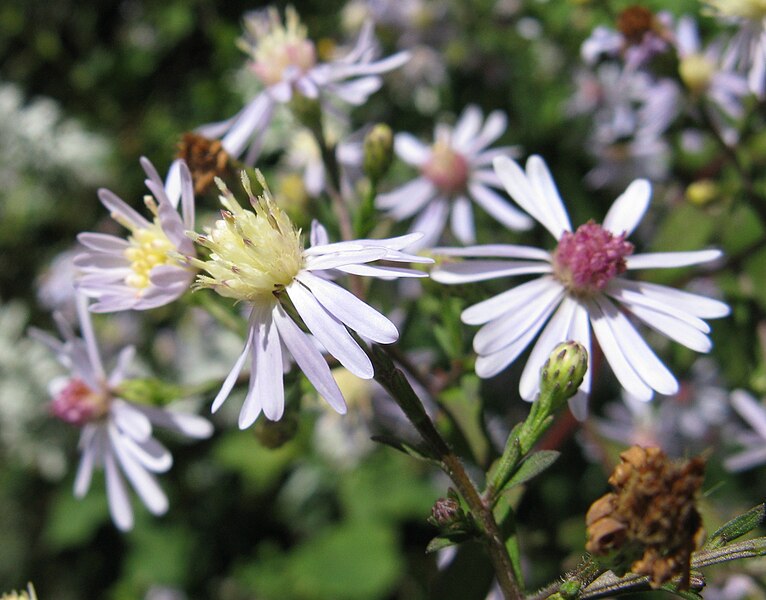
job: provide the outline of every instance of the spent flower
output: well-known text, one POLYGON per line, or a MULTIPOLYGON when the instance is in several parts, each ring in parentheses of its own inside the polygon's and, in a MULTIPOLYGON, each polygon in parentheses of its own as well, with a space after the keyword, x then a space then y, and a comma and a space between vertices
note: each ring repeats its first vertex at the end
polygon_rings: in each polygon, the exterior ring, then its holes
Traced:
POLYGON ((248 335, 244 349, 214 400, 212 410, 216 411, 230 394, 247 358, 251 354, 250 384, 239 418, 239 426, 243 429, 252 425, 261 412, 270 420, 280 420, 284 411, 283 373, 291 356, 323 398, 339 413, 347 411, 344 398, 317 346, 288 313, 293 307, 308 330, 324 348, 352 373, 366 380, 373 377, 373 367, 368 357, 346 327, 377 343, 393 343, 398 337, 398 330, 387 318, 331 280, 344 273, 389 279, 401 277, 424 277, 425 273, 418 270, 368 264, 375 261, 431 263, 429 259, 401 251, 419 239, 419 234, 379 240, 356 240, 329 244, 326 231, 315 221, 312 227, 310 247, 304 249, 301 233, 274 202, 263 179, 264 194, 260 197, 253 196, 247 176, 242 177, 252 210, 243 209, 221 181, 222 218, 202 234, 189 233, 192 238, 210 251, 208 260, 193 259, 193 264, 208 273, 198 275, 196 287, 212 289, 223 296, 247 303, 250 308, 248 335))

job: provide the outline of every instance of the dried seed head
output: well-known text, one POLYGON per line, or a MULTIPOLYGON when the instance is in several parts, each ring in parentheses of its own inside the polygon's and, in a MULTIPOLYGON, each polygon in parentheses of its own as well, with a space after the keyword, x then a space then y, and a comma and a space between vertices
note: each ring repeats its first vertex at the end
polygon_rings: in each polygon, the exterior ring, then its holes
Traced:
POLYGON ((591 507, 586 516, 588 538, 586 549, 594 555, 607 556, 618 574, 629 570, 634 573, 649 576, 651 585, 656 588, 675 578, 680 578, 679 589, 688 589, 691 554, 697 547, 703 534, 701 519, 695 505, 695 498, 702 484, 704 476, 704 461, 700 456, 678 464, 671 462, 659 448, 645 448, 633 446, 620 455, 621 460, 609 480, 615 491, 597 500, 591 507))
POLYGON ((185 161, 190 170, 194 184, 195 194, 201 195, 207 191, 214 182, 216 177, 222 177, 230 171, 230 156, 225 150, 220 140, 212 140, 193 132, 186 132, 178 145, 177 157, 185 161))

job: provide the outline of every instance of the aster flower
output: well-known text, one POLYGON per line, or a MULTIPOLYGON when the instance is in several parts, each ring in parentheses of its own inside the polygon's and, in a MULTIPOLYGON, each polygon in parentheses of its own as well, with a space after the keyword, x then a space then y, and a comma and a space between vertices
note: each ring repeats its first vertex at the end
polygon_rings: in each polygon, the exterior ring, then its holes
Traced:
POLYGON ((297 96, 322 102, 336 100, 356 106, 362 104, 382 85, 381 74, 401 66, 409 57, 408 52, 401 52, 379 61, 373 60, 376 49, 373 24, 369 21, 365 23, 355 46, 346 56, 330 62, 318 63, 314 43, 308 39, 305 27, 301 24, 297 13, 291 6, 285 10, 285 23, 274 8, 248 14, 244 20, 248 35, 240 40, 240 48, 250 56, 250 67, 265 88, 236 115, 229 120, 200 127, 200 133, 211 138, 221 137, 224 148, 232 157, 240 157, 247 151, 244 161, 253 165, 260 152, 264 136, 277 105, 288 103, 297 96))
POLYGON ((199 274, 196 285, 200 288, 210 288, 223 296, 247 303, 250 309, 248 334, 244 349, 225 381, 212 406, 214 413, 228 397, 247 359, 251 355, 250 385, 239 417, 239 426, 243 429, 252 425, 262 411, 269 420, 280 420, 284 409, 283 373, 291 356, 325 401, 340 414, 346 412, 346 404, 325 360, 314 342, 293 320, 286 310, 291 303, 307 328, 324 348, 352 373, 366 379, 374 377, 371 361, 346 328, 377 343, 393 343, 398 337, 398 330, 386 317, 331 280, 344 273, 384 278, 421 277, 426 273, 410 269, 368 264, 374 261, 429 263, 433 260, 401 252, 421 236, 417 234, 382 240, 359 240, 329 243, 325 229, 315 222, 311 234, 311 247, 304 249, 300 233, 273 201, 262 178, 263 196, 256 198, 252 193, 248 179, 243 176, 243 184, 254 212, 242 208, 228 189, 221 183, 222 218, 202 235, 190 233, 198 244, 210 249, 209 260, 192 259, 192 263, 209 274, 199 274))
POLYGON ((87 296, 97 300, 91 307, 92 312, 112 312, 126 310, 146 310, 170 303, 183 294, 192 282, 194 273, 183 257, 195 255, 193 243, 183 233, 194 226, 194 200, 192 179, 184 161, 174 161, 164 184, 150 161, 142 157, 140 162, 147 175, 145 183, 152 194, 144 197, 144 201, 153 218, 150 222, 108 189, 100 189, 98 193, 101 202, 111 213, 113 219, 131 232, 127 240, 112 235, 99 233, 80 233, 77 240, 87 249, 75 258, 75 264, 82 272, 75 286, 87 296), (176 210, 181 199, 181 216, 176 210))
MULTIPOLYGON (((730 309, 722 302, 657 284, 630 280, 619 276, 627 270, 689 266, 715 260, 722 254, 717 250, 637 254, 626 238, 633 232, 648 207, 652 188, 646 180, 635 180, 613 204, 601 226, 591 220, 574 231, 549 170, 541 157, 531 156, 526 164, 526 173, 510 158, 495 159, 495 170, 513 199, 552 234, 558 245, 552 252, 532 247, 500 244, 436 250, 445 256, 468 257, 480 259, 442 264, 430 274, 434 280, 453 285, 503 277, 536 274, 541 276, 466 309, 462 314, 463 323, 482 326, 472 342, 477 353, 476 372, 481 377, 491 377, 510 365, 542 330, 522 373, 519 389, 523 399, 532 400, 538 389, 539 371, 552 348, 561 341, 574 340, 582 344, 591 356, 591 328, 621 385, 638 398, 649 400, 655 391, 666 395, 678 392, 677 380, 652 351, 614 301, 623 305, 632 315, 668 337, 701 353, 710 351, 709 327, 702 319, 726 316, 730 309)), ((584 395, 590 391, 591 371, 590 367, 572 407, 576 415, 585 416, 584 395)))
POLYGON ((506 130, 507 118, 501 111, 492 111, 484 124, 481 110, 473 105, 466 108, 454 127, 440 123, 435 128, 433 145, 427 146, 410 134, 400 133, 395 136, 395 151, 399 157, 420 170, 420 176, 401 187, 376 198, 377 207, 388 211, 388 215, 398 221, 420 213, 411 226, 411 230, 425 233, 418 247, 429 247, 438 241, 449 217, 453 235, 462 243, 475 243, 474 218, 470 200, 474 201, 493 217, 511 229, 520 230, 531 228, 532 222, 528 216, 513 207, 491 188, 502 185, 490 167, 493 157, 515 155, 515 148, 507 147, 487 149, 506 130))
POLYGON ((112 372, 107 374, 102 363, 85 297, 80 294, 76 302, 82 337, 78 337, 60 314, 54 314, 63 341, 37 329, 30 333, 54 352, 61 364, 70 370, 70 375, 54 379, 49 387, 52 400, 51 411, 57 418, 81 428, 79 445, 81 458, 74 485, 75 496, 81 498, 88 492, 95 466, 104 467, 109 508, 114 523, 122 530, 130 530, 133 524, 133 514, 123 475, 127 478, 147 508, 155 515, 166 513, 169 501, 152 474, 166 472, 172 466, 172 457, 168 450, 152 436, 154 426, 160 426, 192 438, 206 438, 212 434, 212 425, 205 419, 195 415, 132 403, 119 396, 119 386, 125 379, 126 369, 135 352, 132 346, 123 349, 112 372))
POLYGON ((751 395, 743 390, 734 390, 731 395, 731 405, 736 411, 749 425, 752 431, 741 432, 736 435, 737 442, 746 448, 745 449, 728 457, 724 462, 725 468, 730 471, 744 471, 766 463, 766 408, 751 395))
POLYGON ((750 90, 761 99, 766 93, 766 6, 762 0, 705 0, 706 4, 722 19, 738 24, 740 28, 727 47, 724 57, 724 67, 746 73, 750 90))

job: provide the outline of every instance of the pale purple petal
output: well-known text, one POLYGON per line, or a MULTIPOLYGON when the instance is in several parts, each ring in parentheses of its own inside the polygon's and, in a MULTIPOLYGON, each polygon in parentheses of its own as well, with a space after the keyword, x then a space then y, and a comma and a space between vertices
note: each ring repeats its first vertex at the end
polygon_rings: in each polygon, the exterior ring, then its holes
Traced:
POLYGON ((483 257, 515 258, 528 259, 537 259, 550 262, 551 258, 550 254, 543 250, 533 247, 507 244, 487 244, 483 245, 460 247, 437 247, 432 249, 432 253, 448 256, 483 257))
POLYGON ((726 470, 733 472, 743 471, 760 465, 766 462, 766 446, 748 449, 725 458, 723 463, 726 470))
POLYGON ((90 368, 95 378, 102 381, 106 379, 106 375, 103 366, 97 344, 96 338, 88 308, 88 299, 81 294, 76 294, 76 307, 82 335, 86 350, 90 368))
POLYGON ((128 452, 141 464, 143 468, 156 473, 160 473, 168 471, 173 463, 172 455, 163 445, 154 438, 150 437, 146 441, 139 443, 127 436, 121 436, 120 440, 123 447, 128 452))
POLYGON ((74 485, 74 493, 75 497, 80 498, 84 497, 90 486, 92 478, 93 469, 98 457, 99 447, 98 430, 96 425, 92 424, 88 424, 83 428, 78 445, 81 453, 80 461, 76 475, 74 485))
POLYGON ((390 213, 395 219, 400 220, 407 218, 417 212, 430 200, 436 195, 436 189, 432 182, 423 177, 419 177, 388 193, 380 194, 376 197, 375 203, 377 208, 390 211, 390 213))
POLYGON ((439 197, 432 201, 428 205, 415 220, 410 227, 410 231, 422 233, 423 237, 417 243, 413 245, 413 249, 417 250, 430 247, 436 243, 444 230, 448 218, 450 205, 446 199, 439 197))
POLYGON ((127 346, 121 350, 118 356, 117 363, 115 367, 110 374, 108 381, 108 386, 112 388, 116 387, 125 377, 129 365, 135 356, 136 350, 134 346, 127 346))
MULTIPOLYGON (((125 531, 130 530, 133 526, 133 513, 123 479, 115 462, 115 458, 111 450, 106 450, 103 455, 106 483, 106 487, 108 503, 111 516, 115 524, 120 530, 125 531)), ((107 443, 105 439, 101 445, 106 446, 107 443)))
POLYGON ((141 215, 108 189, 102 188, 98 190, 98 196, 103 205, 109 210, 112 215, 118 215, 131 223, 136 228, 147 228, 151 224, 141 215))
MULTIPOLYGON (((329 236, 325 227, 315 219, 312 220, 310 236, 310 243, 312 247, 316 246, 327 245, 329 242, 329 236)), ((311 247, 305 251, 306 252, 311 251, 311 247)))
POLYGON ((152 432, 152 427, 149 419, 130 404, 120 399, 115 399, 112 403, 110 410, 113 422, 122 431, 137 441, 144 441, 149 438, 152 432))
POLYGON ((101 252, 110 252, 122 254, 130 245, 126 240, 112 235, 97 233, 89 233, 88 232, 78 234, 77 239, 81 244, 90 249, 101 252))
POLYGON ((424 144, 412 135, 408 133, 399 133, 395 135, 394 144, 394 148, 397 155, 405 162, 414 166, 419 167, 429 159, 431 152, 429 147, 424 144))
POLYGON ((731 395, 731 402, 733 407, 739 414, 753 429, 762 438, 766 441, 766 412, 761 404, 748 393, 743 390, 734 390, 731 395))
POLYGON ((176 411, 171 408, 159 408, 150 406, 134 405, 135 409, 140 411, 149 419, 152 424, 175 432, 191 438, 202 439, 210 437, 213 432, 213 427, 211 422, 202 417, 194 414, 176 411))
POLYGON ((451 228, 452 232, 459 241, 464 244, 475 243, 475 232, 473 214, 470 201, 464 196, 460 196, 453 201, 451 213, 451 228))
POLYGON ((432 271, 431 279, 444 284, 456 284, 480 281, 502 277, 552 272, 551 264, 528 261, 498 261, 478 260, 447 264, 442 264, 432 271))
POLYGON ((507 116, 501 110, 494 110, 488 116, 480 133, 466 143, 464 149, 467 154, 474 154, 491 144, 501 136, 507 127, 507 116))
POLYGON ((468 185, 469 192, 474 201, 478 204, 489 214, 498 221, 510 229, 515 230, 526 230, 532 227, 533 221, 530 217, 513 207, 499 195, 487 187, 479 183, 473 182, 468 185))
POLYGON ((221 141, 227 152, 233 156, 240 156, 245 148, 250 137, 269 120, 273 106, 273 101, 269 94, 261 93, 252 101, 236 116, 232 125, 221 141))
POLYGON ((470 105, 465 108, 457 122, 454 129, 451 142, 453 148, 459 151, 465 151, 471 141, 477 137, 481 126, 483 117, 482 112, 476 105, 470 105))
POLYGON ((235 363, 232 369, 227 376, 219 392, 213 402, 211 412, 215 413, 229 396, 244 366, 247 356, 251 349, 253 340, 253 326, 252 321, 253 317, 251 316, 246 343, 242 352, 235 363))

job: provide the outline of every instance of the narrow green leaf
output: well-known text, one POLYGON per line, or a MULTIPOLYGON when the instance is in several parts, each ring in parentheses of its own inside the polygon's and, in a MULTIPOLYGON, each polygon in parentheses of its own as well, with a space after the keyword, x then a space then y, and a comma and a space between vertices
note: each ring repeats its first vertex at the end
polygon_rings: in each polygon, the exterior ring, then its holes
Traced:
POLYGON ((456 545, 473 538, 474 537, 465 532, 454 532, 456 533, 444 534, 434 537, 428 544, 426 548, 426 553, 432 553, 448 547, 456 545))
POLYGON ((382 443, 414 458, 426 461, 433 463, 440 464, 436 456, 425 447, 418 448, 395 437, 387 435, 374 435, 371 439, 376 442, 382 443))
POLYGON ((726 523, 713 534, 705 546, 706 549, 713 549, 722 547, 726 545, 730 542, 750 532, 762 522, 766 516, 766 504, 761 503, 745 513, 738 516, 726 523))
POLYGON ((552 450, 543 450, 533 453, 523 462, 515 473, 511 477, 504 489, 505 490, 526 482, 545 470, 553 464, 560 455, 560 452, 552 450))

